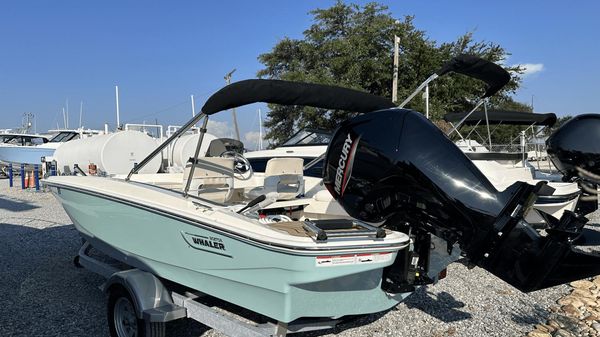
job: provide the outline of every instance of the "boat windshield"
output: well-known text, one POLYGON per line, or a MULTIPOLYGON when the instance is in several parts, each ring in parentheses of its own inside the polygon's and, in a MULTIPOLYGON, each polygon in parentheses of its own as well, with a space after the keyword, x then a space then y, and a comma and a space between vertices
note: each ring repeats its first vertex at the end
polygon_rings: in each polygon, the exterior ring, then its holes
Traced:
POLYGON ((11 143, 11 141, 15 139, 18 136, 12 135, 0 135, 0 142, 3 143, 11 143))
POLYGON ((302 129, 280 146, 290 146, 313 145, 327 145, 330 141, 332 136, 330 132, 324 130, 320 130, 302 129))
POLYGON ((35 145, 39 145, 48 142, 46 138, 33 136, 17 135, 0 135, 0 143, 28 146, 35 145))
POLYGON ((52 142, 64 142, 76 139, 79 139, 79 135, 78 133, 70 132, 60 132, 49 141, 52 142))

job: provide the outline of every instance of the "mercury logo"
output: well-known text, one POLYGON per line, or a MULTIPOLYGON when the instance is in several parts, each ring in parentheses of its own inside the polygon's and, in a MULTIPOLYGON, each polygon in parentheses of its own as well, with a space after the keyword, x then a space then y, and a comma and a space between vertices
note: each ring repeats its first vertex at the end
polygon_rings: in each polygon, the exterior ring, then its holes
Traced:
POLYGON ((354 154, 358 143, 358 138, 353 142, 350 134, 348 134, 343 146, 340 156, 336 173, 334 189, 341 196, 343 194, 348 182, 351 175, 351 170, 353 159, 354 154))

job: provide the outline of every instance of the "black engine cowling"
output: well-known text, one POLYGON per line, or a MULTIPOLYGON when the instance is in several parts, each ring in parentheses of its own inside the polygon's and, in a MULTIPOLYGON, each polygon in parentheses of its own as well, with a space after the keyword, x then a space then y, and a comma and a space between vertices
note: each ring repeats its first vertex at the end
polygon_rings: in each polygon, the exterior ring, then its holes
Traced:
POLYGON ((549 137, 546 142, 549 157, 554 164, 567 179, 580 176, 582 172, 576 168, 580 168, 595 175, 600 175, 600 115, 596 114, 577 115, 564 124, 549 137))
POLYGON ((534 186, 518 181, 500 193, 462 152, 432 123, 417 112, 401 109, 388 109, 361 115, 342 123, 333 136, 326 153, 323 181, 330 193, 351 216, 364 221, 377 222, 386 221, 386 225, 394 229, 394 223, 413 226, 447 240, 451 244, 458 242, 464 254, 474 263, 486 269, 523 291, 530 291, 600 273, 600 259, 571 250, 571 240, 579 238, 586 220, 568 212, 560 221, 554 221, 548 235, 542 236, 522 220, 535 200, 538 192, 546 187, 544 182, 534 186))
POLYGON ((404 220, 429 226, 441 237, 462 241, 462 249, 474 252, 483 250, 474 238, 486 236, 496 220, 508 206, 515 207, 531 194, 533 187, 524 183, 516 183, 504 192, 498 192, 488 180, 473 164, 438 128, 420 114, 409 110, 390 109, 362 115, 342 124, 333 136, 326 155, 324 171, 324 183, 334 197, 351 216, 364 221, 379 222, 401 214, 404 220))

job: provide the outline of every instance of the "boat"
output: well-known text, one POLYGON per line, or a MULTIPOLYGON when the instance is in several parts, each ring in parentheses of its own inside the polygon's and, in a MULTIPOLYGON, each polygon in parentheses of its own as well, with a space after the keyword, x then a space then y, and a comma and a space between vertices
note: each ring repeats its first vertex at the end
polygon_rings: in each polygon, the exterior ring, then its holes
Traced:
POLYGON ((584 231, 584 219, 566 214, 558 225, 542 236, 523 219, 545 184, 516 183, 500 193, 474 165, 435 125, 414 110, 398 109, 390 100, 347 88, 276 80, 247 80, 228 85, 211 96, 197 114, 123 177, 53 176, 43 181, 62 205, 85 242, 79 257, 89 264, 89 246, 134 269, 117 272, 99 271, 109 279, 102 288, 109 293, 108 318, 112 336, 124 336, 179 317, 190 317, 189 300, 208 295, 262 315, 277 322, 279 337, 290 331, 292 325, 302 319, 330 319, 382 311, 394 307, 421 286, 443 279, 446 266, 462 254, 472 263, 486 269, 523 291, 532 291, 600 273, 600 258, 573 250, 575 238, 594 244, 596 240, 584 231), (229 151, 217 157, 199 157, 209 118, 217 112, 257 102, 307 106, 356 112, 361 114, 343 123, 334 133, 326 151, 322 178, 303 176, 303 158, 272 158, 265 173, 254 172, 243 154, 229 151), (140 170, 181 135, 201 121, 202 125, 194 157, 186 164, 185 173, 140 174, 140 170), (302 210, 314 200, 305 194, 323 190, 329 193, 352 218, 316 220, 306 217, 302 210), (186 294, 204 293, 183 301, 171 289, 182 286, 186 294), (384 223, 378 228, 370 223, 384 223))
MULTIPOLYGON (((483 141, 491 143, 490 123, 517 125, 524 125, 528 127, 525 131, 532 130, 536 127, 553 126, 557 117, 553 114, 536 114, 511 111, 493 112, 488 112, 485 103, 487 99, 495 94, 510 81, 510 74, 500 66, 494 63, 472 55, 460 55, 447 62, 443 67, 424 81, 399 105, 404 108, 417 94, 435 80, 450 73, 457 73, 483 81, 487 84, 487 88, 483 96, 475 102, 474 107, 467 112, 445 114, 444 118, 451 124, 451 130, 447 132, 447 136, 452 138, 455 132, 458 136, 456 143, 474 163, 488 178, 497 189, 503 190, 515 182, 522 181, 535 184, 544 180, 550 188, 544 195, 539 195, 534 206, 535 212, 529 212, 527 218, 528 223, 544 226, 546 222, 546 215, 560 219, 565 211, 571 211, 583 215, 589 214, 598 208, 597 202, 580 200, 582 193, 580 184, 576 181, 570 181, 561 175, 550 174, 541 172, 528 163, 526 152, 511 153, 503 152, 493 152, 485 146, 469 138, 471 132, 464 138, 459 131, 465 124, 474 127, 487 125, 488 139, 483 141), (484 111, 476 111, 483 105, 484 111)), ((525 132, 520 140, 524 142, 525 132)))
MULTIPOLYGON (((523 181, 533 184, 539 181, 547 181, 549 186, 554 189, 552 194, 538 197, 535 209, 559 219, 566 210, 590 213, 597 209, 597 202, 584 207, 580 201, 581 189, 577 181, 569 181, 561 174, 554 174, 537 169, 528 160, 528 153, 525 149, 526 139, 526 133, 531 130, 538 134, 545 128, 552 127, 557 119, 555 114, 551 113, 542 114, 512 111, 478 111, 470 114, 466 113, 449 113, 444 116, 444 120, 455 127, 459 121, 463 123, 456 128, 459 138, 456 142, 457 146, 462 150, 499 190, 503 190, 516 181, 523 181), (518 145, 514 147, 516 150, 491 151, 498 147, 491 142, 491 132, 489 133, 484 145, 470 138, 478 126, 486 126, 488 131, 497 125, 516 125, 528 127, 516 138, 518 145), (471 131, 463 137, 460 133, 461 126, 472 126, 471 131)), ((537 212, 531 212, 526 220, 530 223, 543 224, 545 219, 537 212)))
MULTIPOLYGON (((287 140, 280 145, 272 149, 253 151, 248 152, 244 155, 249 161, 254 171, 259 172, 265 172, 267 161, 273 158, 279 157, 283 158, 288 157, 297 157, 303 159, 306 166, 316 158, 323 156, 326 150, 332 135, 331 131, 319 129, 305 128, 295 133, 287 140)), ((322 161, 319 161, 316 165, 312 165, 304 171, 304 175, 318 177, 320 177, 322 172, 322 161)))
POLYGON ((72 130, 64 129, 58 129, 56 130, 49 130, 49 133, 55 134, 49 141, 38 144, 30 144, 30 146, 19 144, 4 143, 0 144, 0 161, 7 163, 31 165, 37 164, 41 164, 43 157, 51 157, 59 146, 66 142, 80 138, 89 137, 103 133, 102 131, 85 129, 72 130))
MULTIPOLYGON (((13 130, 4 130, 0 135, 0 144, 7 144, 15 146, 33 146, 45 144, 49 141, 48 137, 42 135, 16 132, 18 133, 10 132, 13 130)), ((8 162, 4 162, 0 160, 0 175, 8 176, 8 162)))

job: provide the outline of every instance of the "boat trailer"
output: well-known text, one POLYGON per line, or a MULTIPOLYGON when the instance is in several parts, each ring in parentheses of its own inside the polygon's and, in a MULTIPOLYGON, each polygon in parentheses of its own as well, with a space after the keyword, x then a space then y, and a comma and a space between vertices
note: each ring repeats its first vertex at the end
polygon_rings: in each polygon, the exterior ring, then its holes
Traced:
POLYGON ((212 302, 224 302, 213 297, 158 278, 154 274, 123 264, 102 254, 102 260, 90 254, 93 248, 85 239, 74 261, 76 267, 86 269, 104 277, 107 281, 100 286, 101 290, 108 294, 108 320, 111 336, 115 331, 117 336, 126 335, 133 335, 131 329, 141 320, 144 325, 142 333, 136 332, 139 337, 159 337, 165 335, 165 323, 184 318, 190 318, 219 332, 232 337, 283 337, 295 333, 331 329, 341 322, 341 319, 299 319, 289 323, 269 321, 258 323, 256 317, 265 317, 237 306, 238 310, 226 308, 234 305, 220 305, 212 302), (124 304, 123 299, 115 298, 120 296, 130 303, 124 304))

